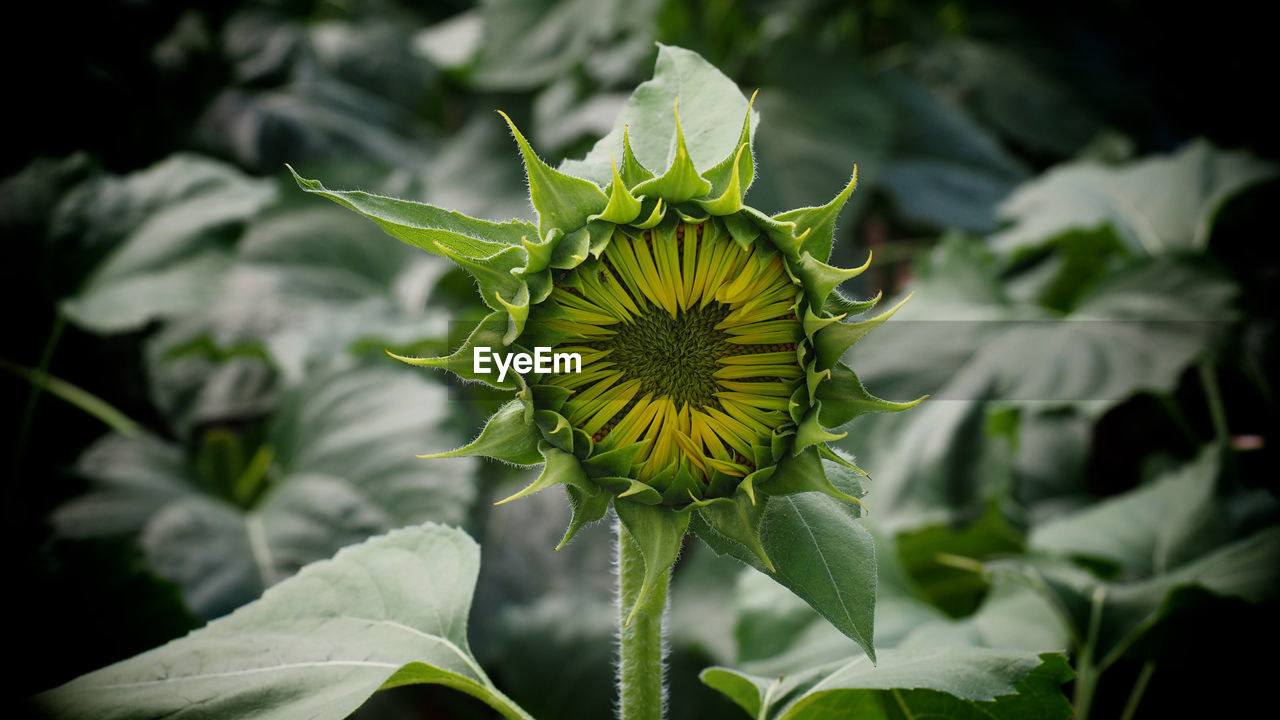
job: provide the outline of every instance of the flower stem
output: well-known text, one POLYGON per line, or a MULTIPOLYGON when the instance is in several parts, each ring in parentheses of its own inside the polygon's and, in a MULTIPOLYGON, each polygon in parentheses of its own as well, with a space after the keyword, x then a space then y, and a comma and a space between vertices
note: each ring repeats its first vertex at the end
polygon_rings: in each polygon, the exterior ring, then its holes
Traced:
POLYGON ((664 668, 663 664, 664 646, 662 625, 671 570, 664 572, 650 596, 642 603, 628 624, 627 620, 636 602, 644 579, 645 563, 639 547, 619 522, 615 527, 618 554, 619 644, 619 717, 623 720, 662 720, 665 697, 664 668))

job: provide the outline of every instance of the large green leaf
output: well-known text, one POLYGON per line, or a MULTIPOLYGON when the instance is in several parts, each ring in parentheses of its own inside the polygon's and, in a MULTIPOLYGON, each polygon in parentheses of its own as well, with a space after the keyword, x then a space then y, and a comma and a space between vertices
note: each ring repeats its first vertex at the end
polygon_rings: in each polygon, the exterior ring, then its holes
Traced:
MULTIPOLYGON (((878 648, 936 649, 944 646, 996 648, 1041 652, 1062 651, 1068 647, 1066 628, 1048 600, 1020 580, 1001 573, 992 577, 989 590, 975 613, 955 620, 930 603, 919 585, 906 572, 892 539, 877 531, 878 578, 876 612, 876 643, 878 648)), ((737 613, 738 662, 746 670, 757 675, 789 674, 797 668, 819 666, 858 654, 857 646, 800 599, 758 573, 748 572, 740 576, 734 603, 737 613)))
MULTIPOLYGON (((678 99, 680 122, 691 159, 699 172, 704 172, 736 152, 748 103, 735 83, 696 53, 682 48, 660 45, 653 78, 638 86, 625 105, 610 133, 597 142, 584 159, 567 161, 560 166, 564 172, 588 178, 603 186, 612 180, 611 157, 621 166, 623 159, 623 135, 626 128, 635 157, 645 167, 659 176, 671 165, 676 150, 674 105, 678 99)), ((823 196, 839 189, 832 187, 823 196)), ((753 110, 752 130, 756 123, 753 110)))
POLYGON ((957 228, 974 232, 988 232, 996 229, 995 208, 1028 174, 1027 169, 964 113, 899 73, 888 73, 879 85, 893 102, 895 122, 892 151, 879 178, 880 187, 890 194, 900 214, 911 221, 922 222, 941 228, 957 228))
MULTIPOLYGON (((92 490, 62 506, 53 516, 57 528, 68 536, 84 538, 136 534, 154 571, 178 584, 192 610, 203 617, 216 617, 258 596, 263 589, 293 574, 306 563, 332 555, 337 549, 388 529, 429 520, 461 523, 475 495, 469 460, 454 461, 449 478, 437 474, 414 456, 453 435, 444 424, 448 392, 411 369, 356 370, 314 378, 286 396, 256 454, 257 470, 251 460, 231 469, 229 477, 213 478, 175 447, 151 438, 110 436, 86 452, 77 470, 92 482, 92 490)), ((225 439, 238 449, 236 435, 205 435, 225 439)))
POLYGON ((1105 276, 1064 316, 1037 306, 1013 303, 997 280, 995 259, 961 238, 949 238, 921 261, 912 303, 852 351, 845 361, 882 397, 912 397, 927 393, 932 397, 910 413, 860 419, 862 437, 842 441, 860 454, 861 465, 878 481, 873 506, 891 529, 975 517, 989 499, 1007 491, 1014 461, 1012 444, 1000 439, 999 416, 1007 406, 1022 407, 1020 424, 1034 423, 1036 414, 1070 409, 1092 419, 1139 392, 1171 393, 1187 367, 1217 349, 1235 316, 1232 306, 1237 287, 1207 267, 1174 257, 1141 258, 1105 276))
POLYGON ((575 66, 593 59, 586 69, 593 73, 592 64, 610 65, 609 60, 636 60, 650 47, 651 19, 659 4, 653 0, 626 4, 615 0, 487 0, 481 4, 482 42, 470 80, 479 87, 493 89, 524 89, 534 87, 568 74, 575 66))
MULTIPOLYGON (((873 538, 859 521, 859 504, 814 491, 770 497, 765 507, 761 530, 761 543, 777 572, 770 572, 751 549, 718 533, 696 515, 691 526, 706 543, 719 554, 729 554, 768 575, 803 599, 842 632, 857 642, 871 658, 876 656, 873 642, 876 578, 876 558, 873 538)), ((861 488, 841 466, 823 460, 828 475, 837 489, 854 497, 861 495, 861 488)))
MULTIPOLYGON (((423 300, 449 266, 447 262, 389 241, 375 226, 340 208, 307 202, 304 207, 282 209, 257 220, 244 234, 219 296, 198 311, 170 321, 145 344, 152 400, 182 436, 199 424, 262 415, 274 409, 283 386, 293 385, 317 370, 348 366, 361 354, 387 364, 384 348, 435 354, 442 351, 450 328, 442 314, 425 310, 423 300)), ((475 289, 467 283, 468 299, 475 289)))
POLYGON ((887 650, 875 666, 865 656, 779 677, 762 677, 724 668, 710 668, 702 673, 703 681, 728 695, 754 719, 795 719, 913 717, 985 718, 1068 718, 1073 711, 1058 687, 1073 676, 1062 655, 1009 650, 951 647, 938 650, 887 650))
POLYGON ((83 676, 35 697, 36 704, 56 718, 159 718, 180 715, 191 718, 344 718, 380 688, 419 683, 443 684, 475 696, 509 718, 529 718, 496 689, 471 654, 467 638, 467 619, 479 565, 479 548, 460 530, 432 524, 402 529, 340 552, 333 560, 317 563, 266 593, 260 600, 171 643, 83 676))
POLYGON ((217 296, 228 261, 228 236, 233 237, 243 224, 276 199, 275 186, 269 181, 253 179, 222 163, 192 155, 177 155, 123 179, 86 184, 62 209, 67 223, 93 223, 106 212, 121 214, 106 221, 110 227, 126 229, 123 239, 85 281, 78 293, 61 305, 72 321, 95 332, 112 333, 138 329, 152 319, 170 317, 197 310, 217 296))
MULTIPOLYGON (((1220 453, 1209 448, 1197 460, 1129 493, 1090 506, 1076 513, 1045 522, 1035 528, 1029 539, 1032 549, 1063 556, 1083 558, 1112 564, 1131 577, 1146 577, 1176 566, 1183 560, 1194 557, 1229 538, 1228 521, 1214 509, 1218 473, 1221 460, 1220 453)), ((1257 508, 1275 504, 1264 497, 1256 497, 1250 501, 1257 508)))
POLYGON ((1010 401, 1032 401, 1067 406, 1083 402, 1096 413, 1141 391, 1170 392, 1188 364, 1214 347, 1236 315, 1231 305, 1237 292, 1235 285, 1202 265, 1167 257, 1141 260, 1110 274, 1082 297, 1065 317, 1002 299, 998 287, 981 288, 969 295, 971 304, 956 306, 950 302, 960 288, 954 276, 978 278, 991 261, 957 238, 934 250, 916 285, 916 297, 892 320, 852 351, 851 365, 868 385, 882 395, 911 397, 929 391, 935 399, 973 400, 983 388, 989 388, 993 398, 1010 401), (935 367, 916 373, 926 363, 935 367), (938 383, 921 390, 923 382, 938 383))
POLYGON ((1215 213, 1229 197, 1256 182, 1276 174, 1276 166, 1243 151, 1221 151, 1205 141, 1196 141, 1167 157, 1140 160, 1116 169, 1089 161, 1063 165, 1018 189, 999 209, 999 216, 1013 225, 990 238, 993 247, 1006 255, 1038 247, 1057 236, 1072 230, 1090 230, 1109 223, 1133 254, 1154 255, 1181 250, 1204 250, 1215 213))
POLYGON ((1274 526, 1280 505, 1264 491, 1244 491, 1220 482, 1218 452, 1206 451, 1200 458, 1126 494, 1041 525, 1031 535, 1032 556, 993 564, 999 571, 1008 568, 1025 577, 1060 608, 1079 642, 1091 637, 1087 651, 1096 665, 1103 669, 1116 661, 1142 636, 1156 626, 1177 593, 1191 588, 1255 603, 1276 597, 1280 588, 1280 571, 1273 559, 1280 553, 1280 529, 1274 526))

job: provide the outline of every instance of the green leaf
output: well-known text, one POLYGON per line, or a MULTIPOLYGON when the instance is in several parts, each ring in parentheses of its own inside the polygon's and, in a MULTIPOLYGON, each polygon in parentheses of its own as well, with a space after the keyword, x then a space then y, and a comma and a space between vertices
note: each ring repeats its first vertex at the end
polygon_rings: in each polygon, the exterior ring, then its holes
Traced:
POLYGON ((196 311, 217 297, 229 260, 226 239, 278 198, 271 181, 255 180, 224 164, 195 156, 177 155, 114 183, 89 184, 82 193, 103 195, 102 199, 77 198, 84 202, 116 203, 113 193, 125 196, 128 207, 111 209, 118 217, 84 219, 122 227, 124 237, 118 246, 96 267, 75 295, 65 300, 62 307, 72 321, 92 331, 110 333, 134 330, 157 318, 169 318, 196 311))
POLYGON ((318 181, 302 178, 290 167, 290 171, 301 189, 325 197, 370 219, 391 236, 433 254, 449 258, 472 274, 479 281, 484 302, 497 309, 503 307, 494 296, 515 297, 523 283, 510 272, 525 267, 529 259, 522 241, 539 235, 531 224, 516 220, 500 223, 477 219, 422 203, 408 201, 357 191, 331 191, 318 181))
POLYGON ((1028 540, 1032 548, 1057 555, 1077 557, 1114 564, 1131 574, 1146 576, 1162 572, 1227 540, 1226 520, 1217 516, 1213 506, 1221 461, 1220 452, 1210 448, 1203 451, 1197 460, 1129 493, 1092 505, 1082 511, 1049 521, 1036 527, 1028 540))
POLYGON ((482 35, 470 80, 479 88, 491 90, 519 90, 532 89, 559 78, 573 75, 574 68, 581 66, 584 73, 595 75, 619 64, 630 68, 651 47, 652 19, 659 3, 649 0, 623 5, 582 0, 547 2, 536 0, 485 0, 479 10, 482 35))
POLYGON ((1090 161, 1066 164, 1019 188, 999 209, 1000 218, 1013 224, 991 238, 992 247, 1004 254, 1014 254, 1039 247, 1059 235, 1074 230, 1089 230, 1108 223, 1133 254, 1160 255, 1180 250, 1205 250, 1213 217, 1226 200, 1251 185, 1276 174, 1276 166, 1244 151, 1222 151, 1203 140, 1196 140, 1169 156, 1138 160, 1118 169, 1090 161))
MULTIPOLYGON (((896 210, 905 219, 943 229, 955 228, 973 232, 990 232, 996 229, 995 207, 1029 174, 1025 165, 1004 149, 996 138, 960 107, 945 90, 926 89, 905 73, 892 70, 883 76, 879 85, 894 108, 895 124, 894 153, 888 158, 878 179, 878 187, 891 197, 896 210)), ((1074 153, 1088 137, 1065 152, 1074 153)))
POLYGON ((929 651, 887 650, 875 666, 862 657, 772 679, 725 668, 713 667, 702 672, 703 681, 728 695, 753 717, 782 720, 843 718, 922 717, 974 718, 1069 718, 1073 710, 1058 687, 1074 675, 1062 655, 1006 650, 955 647, 929 651))
POLYGON ((374 221, 387 233, 408 244, 434 254, 442 254, 441 246, 458 255, 476 259, 488 257, 508 247, 520 247, 523 238, 537 238, 537 232, 531 224, 516 220, 500 223, 473 218, 426 204, 357 191, 337 191, 326 188, 320 181, 303 178, 290 167, 290 171, 301 189, 327 198, 374 221))
MULTIPOLYGON (((873 538, 859 522, 859 504, 814 492, 787 495, 770 495, 762 520, 761 544, 777 572, 770 572, 750 549, 710 529, 699 520, 695 532, 718 554, 729 554, 768 575, 803 599, 844 634, 856 641, 870 658, 875 658, 873 635, 876 589, 876 560, 873 538)), ((862 491, 845 469, 833 463, 822 463, 840 491, 857 497, 862 491)), ((772 493, 767 483, 763 488, 772 493)))
POLYGON ((77 472, 91 481, 90 491, 57 509, 52 522, 66 536, 88 539, 135 535, 151 570, 177 584, 192 611, 202 617, 217 617, 257 597, 267 587, 295 573, 305 563, 331 556, 338 549, 392 528, 431 520, 458 523, 465 519, 475 494, 467 460, 446 475, 432 474, 429 462, 415 458, 427 436, 448 443, 447 390, 410 369, 384 368, 317 375, 283 397, 263 442, 271 460, 258 497, 247 507, 234 501, 231 489, 239 473, 212 484, 176 446, 145 436, 130 439, 112 435, 90 448, 79 461, 77 472))
POLYGON ((158 718, 180 713, 191 718, 255 717, 266 718, 345 718, 378 689, 414 683, 441 684, 473 695, 509 718, 529 717, 495 688, 470 652, 465 628, 479 565, 478 547, 461 531, 432 524, 399 530, 339 553, 333 560, 314 564, 246 607, 166 645, 86 675, 35 697, 36 704, 53 717, 158 718))
POLYGON ((860 441, 842 440, 842 446, 859 454, 862 467, 881 481, 876 495, 880 516, 915 526, 976 516, 991 496, 1005 492, 1012 478, 1013 450, 1007 441, 988 437, 987 418, 1000 409, 983 401, 1030 404, 1027 415, 1068 409, 1093 419, 1139 392, 1171 393, 1188 365, 1215 351, 1230 326, 1235 286, 1209 266, 1172 257, 1140 258, 1098 281, 1065 317, 1038 307, 1014 304, 996 278, 996 261, 974 244, 952 236, 929 253, 917 267, 916 299, 852 352, 847 360, 867 386, 888 397, 914 397, 927 393, 934 399, 909 413, 869 417, 859 420, 860 441))
POLYGON ((623 139, 624 131, 628 134, 634 156, 642 166, 652 171, 670 168, 677 152, 676 124, 672 109, 676 101, 680 101, 680 124, 687 142, 688 154, 695 168, 708 169, 735 153, 739 146, 740 126, 724 123, 725 118, 743 118, 748 110, 748 102, 734 82, 696 53, 682 48, 659 44, 659 52, 652 79, 639 85, 628 100, 610 133, 598 141, 582 161, 565 161, 561 167, 563 171, 591 179, 602 185, 608 184, 611 176, 610 157, 624 157, 623 139))

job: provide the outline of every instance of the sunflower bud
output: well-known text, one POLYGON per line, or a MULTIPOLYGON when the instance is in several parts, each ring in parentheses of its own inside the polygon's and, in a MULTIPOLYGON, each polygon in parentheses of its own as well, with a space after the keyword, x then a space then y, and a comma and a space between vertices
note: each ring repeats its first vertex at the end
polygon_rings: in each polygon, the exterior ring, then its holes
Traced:
POLYGON ((607 186, 553 169, 539 158, 515 125, 504 115, 523 157, 538 223, 490 223, 425 205, 359 193, 326 190, 319 182, 297 178, 300 185, 370 217, 396 238, 456 261, 473 275, 491 312, 456 353, 446 358, 399 358, 412 364, 452 370, 463 377, 516 390, 516 397, 491 418, 477 440, 462 448, 428 457, 489 456, 520 465, 545 464, 539 478, 503 503, 561 483, 566 488, 574 513, 562 546, 583 524, 603 517, 611 505, 646 555, 646 584, 671 565, 694 512, 704 526, 748 548, 773 569, 758 537, 762 508, 771 495, 815 491, 856 502, 826 478, 824 459, 859 471, 828 443, 846 436, 833 430, 862 413, 905 410, 921 400, 896 404, 870 395, 851 369, 839 360, 847 349, 899 309, 855 321, 879 300, 850 301, 836 287, 869 267, 842 269, 828 265, 836 217, 856 186, 856 167, 848 185, 831 202, 770 217, 742 203, 754 176, 750 102, 735 151, 703 172, 692 161, 675 105, 671 163, 659 174, 637 161, 625 128, 607 186), (572 371, 511 373, 502 381, 474 371, 473 350, 484 345, 522 352, 542 347, 581 358, 572 371))

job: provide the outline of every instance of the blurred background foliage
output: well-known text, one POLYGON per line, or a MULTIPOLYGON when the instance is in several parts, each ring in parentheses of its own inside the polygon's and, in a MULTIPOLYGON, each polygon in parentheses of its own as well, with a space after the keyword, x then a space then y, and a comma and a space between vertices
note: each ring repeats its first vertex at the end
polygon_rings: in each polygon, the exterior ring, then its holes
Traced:
MULTIPOLYGON (((881 569, 876 643, 883 648, 964 645, 1068 651, 1078 674, 1074 700, 1112 718, 1140 697, 1134 718, 1228 707, 1264 686, 1250 649, 1276 642, 1277 560, 1276 251, 1264 214, 1276 206, 1277 133, 1257 102, 1271 44, 1266 25, 1227 4, 1183 15, 1157 3, 1104 0, 1056 5, 990 2, 494 0, 444 2, 264 0, 177 4, 139 0, 31 8, 37 24, 7 23, 6 34, 59 26, 58 43, 3 42, 13 90, 0 169, 0 221, 9 258, 0 271, 11 309, 3 343, 5 526, 16 561, 7 593, 22 627, 13 686, 22 697, 165 641, 253 599, 272 583, 369 535, 431 519, 461 526, 483 542, 483 569, 472 621, 473 646, 498 685, 538 717, 608 717, 613 699, 608 528, 596 527, 553 554, 567 511, 561 498, 537 496, 493 511, 490 502, 522 483, 522 472, 487 462, 415 460, 468 439, 497 404, 485 392, 394 364, 382 352, 440 352, 475 309, 471 280, 438 259, 399 245, 351 214, 298 193, 282 171, 286 160, 305 175, 500 219, 531 216, 519 157, 494 108, 508 112, 547 159, 579 158, 610 125, 633 86, 650 75, 658 41, 696 50, 759 99, 758 176, 747 201, 768 212, 826 202, 859 164, 859 187, 840 224, 835 261, 859 265, 870 249, 877 262, 848 292, 917 295, 849 359, 872 390, 892 400, 934 395, 912 413, 856 420, 844 445, 873 477, 869 502, 881 569)), ((765 674, 794 671, 859 652, 810 608, 762 576, 692 545, 675 574, 671 670, 673 718, 736 717, 737 711, 695 677, 714 662, 765 674)), ((408 688, 380 694, 361 713, 370 717, 485 717, 484 707, 440 689, 408 688)))

